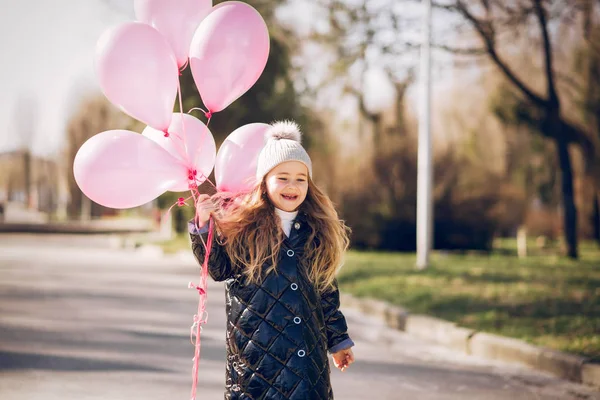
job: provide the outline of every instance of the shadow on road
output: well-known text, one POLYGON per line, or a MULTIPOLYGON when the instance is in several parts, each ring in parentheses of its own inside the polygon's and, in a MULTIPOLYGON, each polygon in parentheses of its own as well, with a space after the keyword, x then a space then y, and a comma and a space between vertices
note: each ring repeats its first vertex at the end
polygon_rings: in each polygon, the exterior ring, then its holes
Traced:
POLYGON ((32 369, 39 370, 68 371, 122 371, 155 372, 169 372, 169 370, 161 368, 129 363, 121 363, 85 358, 61 356, 43 354, 0 351, 0 371, 32 369))
MULTIPOLYGON (((116 330, 104 330, 102 334, 105 338, 91 336, 89 331, 76 331, 62 332, 39 330, 0 325, 0 335, 3 345, 8 345, 22 343, 34 343, 52 352, 73 351, 102 353, 102 351, 121 357, 137 357, 141 355, 148 358, 169 358, 182 359, 193 356, 193 346, 188 336, 184 335, 163 333, 156 333, 122 329, 116 330)), ((147 359, 141 364, 116 361, 104 361, 92 358, 63 356, 47 354, 12 351, 0 351, 0 370, 29 369, 58 370, 64 371, 99 370, 124 370, 166 372, 175 372, 178 370, 157 366, 151 366, 147 359)), ((219 362, 225 359, 225 352, 224 343, 203 336, 202 341, 202 359, 219 362)))

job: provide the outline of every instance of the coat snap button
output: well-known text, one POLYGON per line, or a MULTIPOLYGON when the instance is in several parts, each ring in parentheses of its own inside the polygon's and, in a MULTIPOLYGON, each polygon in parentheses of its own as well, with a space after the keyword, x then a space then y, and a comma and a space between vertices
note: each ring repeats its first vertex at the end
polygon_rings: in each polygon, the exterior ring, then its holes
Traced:
POLYGON ((297 222, 294 224, 294 227, 297 231, 300 227, 300 224, 301 223, 297 222))
POLYGON ((294 255, 294 251, 290 249, 288 251, 287 249, 287 254, 289 257, 293 257, 294 255))
POLYGON ((293 321, 294 321, 295 324, 300 324, 301 322, 301 318, 299 317, 295 317, 293 321))
POLYGON ((298 287, 297 283, 292 283, 290 286, 292 290, 296 291, 298 288, 298 287))
POLYGON ((298 354, 299 357, 304 357, 306 353, 304 350, 299 350, 297 354, 298 354))

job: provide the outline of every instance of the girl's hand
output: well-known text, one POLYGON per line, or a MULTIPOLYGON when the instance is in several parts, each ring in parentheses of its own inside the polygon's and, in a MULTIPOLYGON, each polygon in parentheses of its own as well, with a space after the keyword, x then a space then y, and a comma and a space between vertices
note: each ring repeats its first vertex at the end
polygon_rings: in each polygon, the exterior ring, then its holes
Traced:
POLYGON ((207 223, 211 216, 211 215, 216 209, 215 205, 209 195, 205 194, 202 194, 198 196, 196 203, 196 213, 195 222, 198 227, 202 227, 207 223))
POLYGON ((341 350, 331 355, 335 366, 343 372, 349 367, 349 365, 353 363, 355 359, 351 348, 341 350))

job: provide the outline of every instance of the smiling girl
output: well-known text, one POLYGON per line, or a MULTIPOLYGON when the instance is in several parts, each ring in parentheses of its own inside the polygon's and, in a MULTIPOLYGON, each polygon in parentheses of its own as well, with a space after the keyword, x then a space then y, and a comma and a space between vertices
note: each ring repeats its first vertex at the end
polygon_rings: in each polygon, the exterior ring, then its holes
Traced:
POLYGON ((348 245, 348 229, 338 217, 331 201, 312 181, 312 164, 309 156, 300 143, 301 132, 295 123, 286 121, 273 124, 266 135, 266 144, 259 156, 256 174, 257 184, 251 192, 226 208, 215 208, 213 199, 205 195, 199 198, 197 204, 199 230, 192 233, 193 251, 200 263, 204 258, 208 219, 213 216, 218 231, 209 260, 209 272, 214 281, 226 281, 227 351, 225 399, 333 399, 327 351, 331 354, 334 365, 343 371, 354 362, 353 342, 348 335, 346 321, 340 310, 339 293, 335 276, 342 264, 343 255, 348 245))

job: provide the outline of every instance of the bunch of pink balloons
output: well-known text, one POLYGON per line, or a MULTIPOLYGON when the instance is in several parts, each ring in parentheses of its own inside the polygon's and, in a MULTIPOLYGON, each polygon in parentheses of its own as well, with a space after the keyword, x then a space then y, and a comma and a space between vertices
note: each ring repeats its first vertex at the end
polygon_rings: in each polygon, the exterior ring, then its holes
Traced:
POLYGON ((98 41, 96 51, 96 68, 100 86, 106 97, 124 112, 147 125, 142 134, 118 129, 98 133, 83 144, 76 155, 73 168, 76 181, 82 191, 95 202, 113 208, 136 207, 154 199, 167 191, 182 191, 193 190, 206 180, 214 168, 217 190, 235 192, 246 191, 252 186, 257 156, 263 146, 263 137, 268 125, 259 123, 242 126, 230 134, 217 153, 214 138, 206 124, 189 114, 173 112, 178 93, 181 106, 180 71, 189 66, 209 118, 213 113, 222 111, 251 88, 263 72, 269 55, 269 33, 263 18, 253 7, 243 2, 228 1, 213 7, 212 0, 134 0, 137 21, 127 22, 107 30, 98 41))

